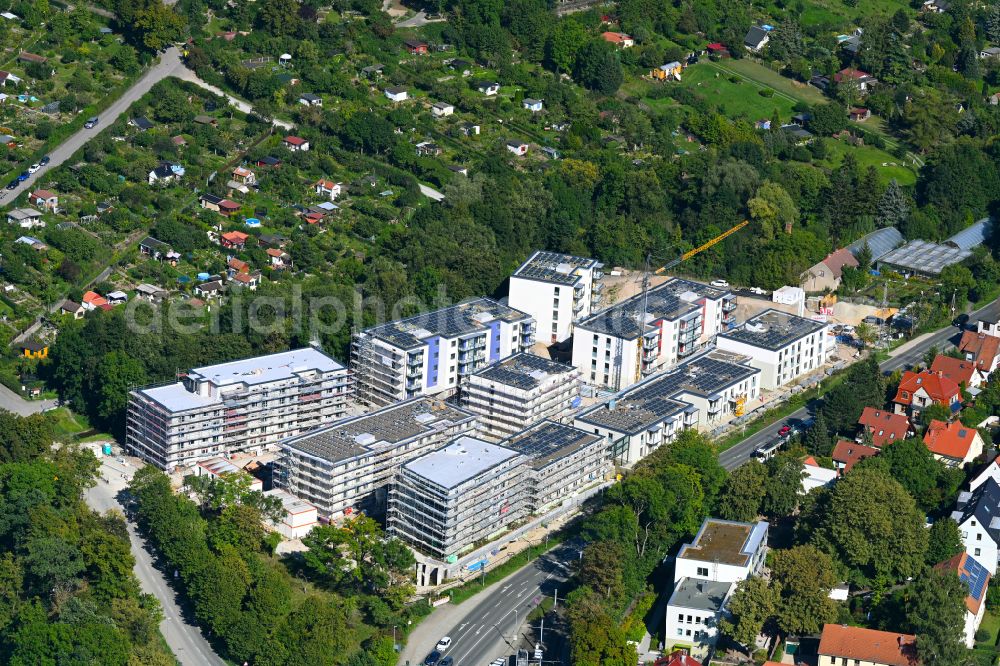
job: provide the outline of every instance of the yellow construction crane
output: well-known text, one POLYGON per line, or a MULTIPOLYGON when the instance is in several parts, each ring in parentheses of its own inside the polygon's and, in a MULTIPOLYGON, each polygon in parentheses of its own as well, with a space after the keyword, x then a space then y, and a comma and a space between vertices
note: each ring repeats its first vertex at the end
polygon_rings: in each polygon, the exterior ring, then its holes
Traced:
MULTIPOLYGON (((642 290, 642 310, 637 319, 640 333, 636 341, 636 366, 633 381, 638 381, 642 374, 643 337, 642 333, 646 315, 646 300, 648 292, 650 278, 652 274, 660 275, 681 263, 705 250, 710 248, 748 225, 749 221, 745 220, 703 244, 682 254, 656 270, 651 272, 649 268, 651 258, 647 255, 646 270, 643 277, 642 290)), ((623 358, 623 340, 619 337, 617 341, 614 360, 614 390, 620 390, 621 377, 623 358)))
POLYGON ((658 275, 663 273, 682 262, 687 260, 703 251, 712 247, 726 238, 740 230, 749 224, 749 220, 745 220, 703 244, 685 253, 653 272, 658 275))

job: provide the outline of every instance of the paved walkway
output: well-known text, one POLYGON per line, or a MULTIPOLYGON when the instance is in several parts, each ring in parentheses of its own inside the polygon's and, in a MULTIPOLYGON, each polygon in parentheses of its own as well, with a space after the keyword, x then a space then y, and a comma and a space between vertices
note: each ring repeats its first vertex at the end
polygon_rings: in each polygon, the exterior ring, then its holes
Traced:
MULTIPOLYGON (((251 104, 230 94, 200 78, 195 72, 184 66, 178 70, 175 74, 179 79, 190 82, 204 89, 224 97, 234 106, 240 111, 244 113, 249 113, 253 112, 253 108, 251 104)), ((290 122, 278 119, 273 119, 272 122, 275 126, 288 130, 292 129, 294 125, 290 122)))

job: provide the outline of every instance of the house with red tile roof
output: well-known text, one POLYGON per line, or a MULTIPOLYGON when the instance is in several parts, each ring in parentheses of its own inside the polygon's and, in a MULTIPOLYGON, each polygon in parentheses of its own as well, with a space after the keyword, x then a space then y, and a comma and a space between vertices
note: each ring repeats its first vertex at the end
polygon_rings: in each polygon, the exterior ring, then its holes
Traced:
POLYGON ((823 630, 818 650, 818 666, 836 666, 860 664, 867 666, 919 666, 920 662, 916 653, 916 637, 912 635, 881 631, 859 627, 831 624, 825 624, 823 630))
POLYGON ((857 260, 849 249, 842 248, 830 253, 827 257, 810 268, 802 276, 800 286, 807 291, 814 292, 824 291, 825 289, 836 290, 840 284, 844 267, 858 268, 859 264, 857 260))
POLYGON ((934 566, 935 570, 946 572, 951 572, 957 575, 960 579, 969 589, 969 593, 965 599, 966 611, 965 615, 964 636, 966 646, 971 649, 975 644, 975 634, 981 624, 986 605, 985 601, 991 577, 989 571, 979 562, 966 552, 964 552, 934 566))
MULTIPOLYGON (((911 434, 913 430, 908 418, 905 414, 897 414, 890 411, 878 409, 871 407, 865 407, 859 421, 859 425, 870 432, 873 446, 880 448, 888 444, 905 438, 911 434)), ((863 442, 863 432, 856 441, 863 442)))
POLYGON ((28 198, 29 204, 33 205, 52 212, 58 212, 58 195, 53 192, 43 189, 39 189, 32 192, 28 198))
POLYGON ((310 146, 308 141, 300 137, 289 135, 284 138, 283 141, 285 147, 294 152, 300 151, 305 152, 309 150, 310 146))
POLYGON ((1000 362, 1000 337, 994 336, 985 332, 971 331, 965 331, 958 345, 958 349, 963 355, 965 359, 975 363, 978 369, 988 375, 995 370, 1000 362))
POLYGON ((254 291, 259 286, 261 279, 261 274, 258 270, 252 273, 235 273, 230 279, 231 283, 237 286, 249 289, 250 291, 254 291))
POLYGON ((695 659, 685 652, 681 650, 677 650, 669 655, 660 657, 654 662, 654 666, 702 666, 701 662, 695 659))
POLYGON ((927 371, 918 372, 906 371, 903 375, 893 401, 896 413, 915 415, 933 404, 939 404, 948 408, 950 412, 955 413, 961 409, 961 396, 959 384, 941 374, 927 371))
POLYGON ((331 201, 335 200, 342 194, 342 183, 332 181, 325 179, 321 179, 315 183, 314 188, 315 193, 331 201))
POLYGON ((250 273, 250 267, 248 263, 235 257, 230 257, 227 262, 227 267, 233 274, 238 273, 250 273))
POLYGON ((601 34, 602 39, 620 48, 629 48, 635 45, 634 39, 628 34, 620 32, 606 31, 601 34))
POLYGON ((93 291, 87 291, 84 295, 82 301, 82 307, 86 310, 91 311, 99 308, 107 310, 111 309, 111 307, 107 300, 99 294, 93 291))
POLYGON ((961 466, 974 460, 983 454, 984 442, 977 429, 964 426, 959 419, 951 423, 932 419, 924 436, 924 442, 936 459, 951 467, 961 466))
POLYGON ((875 456, 879 453, 879 449, 848 440, 839 440, 835 446, 831 455, 833 461, 838 473, 842 476, 851 470, 855 464, 866 458, 875 456))
POLYGON ((291 265, 291 257, 287 253, 280 249, 276 248, 267 248, 266 251, 271 263, 271 267, 277 269, 284 268, 291 265))
POLYGON ((848 67, 834 74, 834 81, 839 84, 851 81, 856 83, 859 91, 863 93, 868 91, 869 88, 878 84, 878 80, 869 74, 861 70, 848 67))
POLYGON ((934 360, 930 368, 932 373, 940 373, 966 389, 979 387, 986 381, 986 374, 978 368, 975 362, 939 354, 934 360))
POLYGON ((248 234, 238 231, 231 231, 222 234, 220 238, 220 242, 222 246, 228 248, 243 249, 249 236, 248 234))

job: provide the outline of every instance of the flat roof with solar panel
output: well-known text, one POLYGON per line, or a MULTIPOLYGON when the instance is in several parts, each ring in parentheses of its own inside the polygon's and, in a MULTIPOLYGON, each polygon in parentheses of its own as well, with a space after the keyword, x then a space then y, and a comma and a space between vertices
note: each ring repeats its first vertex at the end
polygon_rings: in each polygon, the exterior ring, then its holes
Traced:
POLYGON ((537 387, 546 379, 551 376, 576 372, 576 367, 560 363, 526 352, 521 352, 483 368, 472 375, 486 380, 520 389, 529 390, 537 387))
POLYGON ((394 446, 406 441, 455 424, 473 420, 474 414, 437 399, 422 397, 392 405, 368 414, 343 419, 314 432, 294 437, 281 442, 281 447, 315 458, 334 463, 360 456, 386 446, 394 446))
POLYGON ((575 285, 581 278, 580 272, 589 269, 596 269, 604 266, 593 259, 558 253, 542 251, 537 251, 514 272, 515 277, 560 285, 575 285))
POLYGON ((478 299, 367 329, 363 332, 402 349, 409 349, 424 345, 427 340, 436 337, 452 338, 487 330, 492 321, 517 322, 530 319, 530 315, 487 298, 478 299))
POLYGON ((745 357, 730 353, 715 351, 687 362, 663 373, 655 374, 611 399, 582 413, 577 420, 590 424, 606 427, 617 432, 636 433, 653 426, 671 416, 697 408, 684 400, 684 394, 691 394, 710 399, 721 394, 730 387, 757 374, 761 371, 742 362, 745 357))
POLYGON ((602 442, 603 438, 575 427, 549 420, 545 420, 526 429, 501 442, 502 445, 523 455, 529 459, 528 465, 535 469, 541 469, 553 463, 596 443, 602 442))
POLYGON ((786 347, 796 341, 826 328, 827 324, 773 309, 769 309, 748 320, 736 329, 719 333, 718 337, 737 341, 756 347, 773 351, 777 351, 786 347))
POLYGON ((732 295, 729 291, 689 280, 674 278, 663 284, 650 288, 645 296, 641 293, 583 319, 575 327, 588 331, 605 334, 630 340, 637 338, 640 334, 639 319, 644 308, 646 313, 643 329, 643 333, 654 330, 653 322, 660 320, 675 320, 694 315, 701 310, 700 302, 705 299, 716 300, 732 295))

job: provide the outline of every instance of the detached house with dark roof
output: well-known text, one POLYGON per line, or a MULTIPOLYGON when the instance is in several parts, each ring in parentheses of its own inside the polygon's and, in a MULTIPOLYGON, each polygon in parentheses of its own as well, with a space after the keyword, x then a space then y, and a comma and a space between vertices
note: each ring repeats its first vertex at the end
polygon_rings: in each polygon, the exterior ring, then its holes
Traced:
POLYGON ((921 411, 933 404, 939 404, 948 408, 951 413, 957 413, 962 407, 960 389, 957 383, 941 374, 925 371, 921 372, 905 371, 902 377, 894 400, 895 412, 901 414, 919 415, 921 411))
POLYGON ((878 455, 879 449, 848 440, 839 440, 833 450, 831 457, 838 474, 842 476, 850 471, 854 465, 866 458, 878 455))
POLYGON ((769 41, 769 35, 768 31, 761 27, 753 26, 748 31, 744 40, 744 45, 747 50, 753 53, 758 53, 766 46, 769 41))
POLYGON ((952 512, 951 517, 959 526, 966 552, 980 562, 992 575, 996 575, 1000 540, 1000 485, 994 478, 990 477, 974 491, 963 491, 958 497, 956 510, 952 512))

